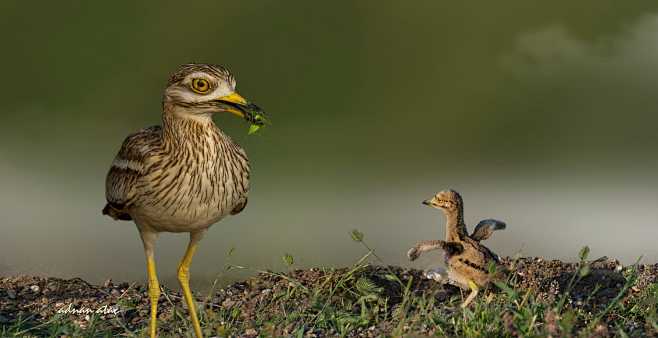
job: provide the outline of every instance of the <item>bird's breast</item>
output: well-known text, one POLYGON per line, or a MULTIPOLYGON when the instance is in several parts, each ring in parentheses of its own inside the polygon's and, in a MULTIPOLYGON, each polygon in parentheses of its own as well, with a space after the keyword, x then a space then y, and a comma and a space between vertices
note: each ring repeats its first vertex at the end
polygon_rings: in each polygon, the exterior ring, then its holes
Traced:
POLYGON ((221 220, 246 199, 249 188, 249 165, 243 151, 233 144, 225 145, 220 144, 200 150, 193 154, 180 154, 162 159, 163 163, 144 178, 142 189, 143 201, 134 212, 139 214, 135 219, 146 223, 160 231, 184 232, 206 227, 221 220))

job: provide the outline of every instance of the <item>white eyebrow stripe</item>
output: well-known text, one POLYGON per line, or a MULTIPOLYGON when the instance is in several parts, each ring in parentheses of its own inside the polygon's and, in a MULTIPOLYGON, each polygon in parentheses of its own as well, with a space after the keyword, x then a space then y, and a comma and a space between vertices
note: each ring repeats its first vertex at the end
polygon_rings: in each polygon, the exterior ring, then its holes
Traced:
POLYGON ((209 81, 212 81, 214 78, 210 75, 206 73, 202 72, 195 72, 190 74, 185 77, 185 82, 187 83, 191 81, 191 79, 197 78, 201 78, 205 79, 209 81))
POLYGON ((124 170, 127 169, 135 171, 142 172, 143 168, 143 164, 141 162, 117 158, 112 162, 112 167, 113 167, 124 170))

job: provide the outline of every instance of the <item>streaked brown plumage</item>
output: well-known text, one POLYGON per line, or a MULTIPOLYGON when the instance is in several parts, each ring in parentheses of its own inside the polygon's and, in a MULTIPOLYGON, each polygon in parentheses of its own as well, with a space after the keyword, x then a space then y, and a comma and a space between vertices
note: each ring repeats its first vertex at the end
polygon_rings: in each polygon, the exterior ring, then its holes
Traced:
POLYGON ((481 220, 469 237, 463 217, 463 199, 455 190, 440 191, 432 198, 422 203, 442 210, 446 216, 446 233, 445 240, 429 240, 419 242, 408 251, 407 255, 411 260, 415 260, 424 252, 442 248, 445 253, 445 261, 448 269, 446 282, 454 284, 464 289, 472 289, 471 293, 461 306, 466 307, 478 293, 479 288, 486 287, 493 281, 503 276, 506 269, 501 263, 497 255, 479 242, 488 238, 496 230, 505 229, 506 225, 504 222, 492 219, 481 220), (495 265, 495 272, 491 274, 489 268, 490 263, 495 265))
POLYGON ((155 317, 159 289, 153 259, 153 248, 158 232, 190 232, 190 243, 185 256, 179 267, 179 279, 183 288, 197 336, 201 334, 189 287, 188 267, 197 244, 208 227, 230 214, 236 214, 243 210, 247 203, 250 169, 246 153, 216 126, 212 119, 212 114, 218 112, 229 112, 240 116, 252 123, 262 123, 262 119, 257 119, 262 113, 258 107, 247 102, 235 92, 235 80, 228 70, 220 66, 203 64, 187 64, 182 66, 170 78, 163 97, 163 127, 155 126, 143 129, 129 136, 124 142, 113 162, 106 179, 106 205, 102 213, 118 220, 133 220, 138 228, 144 245, 149 273, 149 286, 152 304, 151 336, 155 335, 155 317))

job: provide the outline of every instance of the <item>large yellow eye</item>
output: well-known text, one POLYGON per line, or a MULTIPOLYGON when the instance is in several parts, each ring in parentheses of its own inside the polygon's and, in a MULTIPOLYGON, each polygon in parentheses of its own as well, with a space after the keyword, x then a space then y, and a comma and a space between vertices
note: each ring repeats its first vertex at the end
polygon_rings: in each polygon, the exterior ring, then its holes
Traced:
POLYGON ((203 94, 207 93, 210 89, 210 85, 208 81, 204 79, 197 78, 192 80, 192 90, 198 93, 203 94))

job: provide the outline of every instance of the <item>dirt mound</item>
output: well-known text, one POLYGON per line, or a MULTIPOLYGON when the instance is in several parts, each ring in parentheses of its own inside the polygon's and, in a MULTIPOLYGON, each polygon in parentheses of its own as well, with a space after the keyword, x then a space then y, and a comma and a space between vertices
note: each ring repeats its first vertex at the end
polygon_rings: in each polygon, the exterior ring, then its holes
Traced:
MULTIPOLYGON (((449 317, 459 312, 458 305, 462 296, 459 289, 423 278, 423 271, 398 267, 371 266, 366 263, 349 268, 296 270, 286 274, 266 272, 216 291, 205 297, 197 296, 204 326, 210 335, 219 334, 255 335, 260 332, 289 335, 301 329, 306 336, 337 335, 375 336, 393 332, 437 333, 437 329, 420 317, 440 314, 449 317)), ((19 276, 0 278, 0 323, 6 332, 24 332, 35 335, 51 334, 55 323, 66 330, 57 334, 94 327, 101 332, 119 334, 143 330, 148 324, 149 303, 146 286, 139 284, 106 282, 102 285, 92 285, 78 278, 70 279, 19 276)), ((658 264, 635 266, 632 271, 615 260, 604 258, 588 263, 588 271, 582 273, 578 264, 538 258, 508 259, 504 260, 512 269, 507 292, 529 295, 538 304, 556 304, 569 287, 564 307, 585 313, 603 312, 616 297, 622 305, 644 295, 643 291, 658 283, 658 264), (627 284, 630 272, 634 274, 633 285, 627 284)), ((176 335, 187 331, 186 312, 180 293, 165 289, 159 303, 160 332, 176 335)), ((481 296, 475 309, 492 304, 501 292, 481 296)), ((624 322, 624 329, 646 333, 645 323, 624 322)), ((576 323, 574 327, 585 327, 588 316, 584 315, 583 323, 576 323)), ((444 334, 466 334, 456 328, 444 334)), ((512 308, 503 304, 501 309, 512 308)), ((514 331, 508 327, 508 335, 514 331)))

